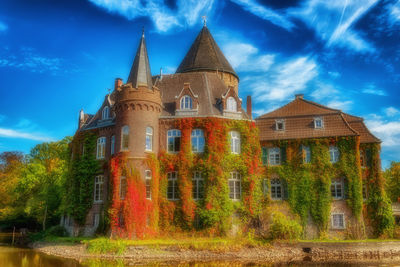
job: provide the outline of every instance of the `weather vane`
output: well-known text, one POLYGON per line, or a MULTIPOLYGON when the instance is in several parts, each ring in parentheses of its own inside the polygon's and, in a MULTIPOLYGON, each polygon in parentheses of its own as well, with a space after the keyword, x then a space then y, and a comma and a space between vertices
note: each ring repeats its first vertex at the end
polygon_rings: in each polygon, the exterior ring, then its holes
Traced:
POLYGON ((205 14, 203 17, 202 15, 203 23, 204 21, 204 26, 206 26, 206 24, 207 18, 205 14))

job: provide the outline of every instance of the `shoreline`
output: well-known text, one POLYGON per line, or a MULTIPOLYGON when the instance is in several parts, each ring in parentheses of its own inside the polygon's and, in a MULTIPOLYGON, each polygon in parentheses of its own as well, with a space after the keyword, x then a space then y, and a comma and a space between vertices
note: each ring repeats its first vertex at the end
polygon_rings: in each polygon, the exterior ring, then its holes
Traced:
POLYGON ((30 247, 45 254, 83 261, 96 259, 109 260, 122 260, 127 263, 132 264, 141 264, 158 262, 161 263, 167 263, 178 262, 182 263, 197 262, 234 262, 246 264, 251 263, 269 263, 273 264, 302 263, 341 263, 345 264, 358 263, 378 264, 387 263, 400 263, 400 242, 394 241, 383 241, 381 242, 296 242, 291 243, 287 242, 275 242, 269 246, 244 247, 227 251, 200 250, 196 250, 188 248, 183 249, 176 246, 161 246, 157 247, 141 246, 129 246, 121 255, 110 253, 95 254, 87 252, 85 244, 65 244, 46 242, 34 242, 30 247))

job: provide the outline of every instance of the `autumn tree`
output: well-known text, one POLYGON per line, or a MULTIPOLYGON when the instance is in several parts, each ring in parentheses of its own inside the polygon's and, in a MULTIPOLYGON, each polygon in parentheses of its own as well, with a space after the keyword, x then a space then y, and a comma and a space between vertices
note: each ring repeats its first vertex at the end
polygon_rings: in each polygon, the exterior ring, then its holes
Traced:
POLYGON ((396 202, 400 201, 400 162, 392 162, 390 168, 387 169, 384 173, 384 174, 386 181, 386 190, 392 202, 396 202))

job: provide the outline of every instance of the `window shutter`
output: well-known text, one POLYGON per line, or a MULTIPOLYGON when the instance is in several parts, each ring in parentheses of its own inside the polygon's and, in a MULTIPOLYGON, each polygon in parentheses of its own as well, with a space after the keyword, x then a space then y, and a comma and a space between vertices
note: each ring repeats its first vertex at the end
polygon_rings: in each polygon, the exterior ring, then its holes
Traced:
POLYGON ((287 159, 286 150, 286 146, 280 148, 281 158, 281 163, 283 164, 285 163, 287 159))
POLYGON ((365 153, 366 159, 365 159, 367 166, 367 167, 371 167, 372 163, 371 165, 372 161, 371 163, 372 156, 371 153, 371 149, 366 149, 365 153))
POLYGON ((343 178, 342 181, 343 189, 343 193, 344 199, 348 199, 349 198, 348 185, 347 187, 348 183, 348 182, 346 178, 343 178))
POLYGON ((281 179, 282 186, 283 192, 283 199, 286 200, 288 199, 288 185, 286 180, 285 179, 281 179))
POLYGON ((268 165, 268 148, 264 147, 262 147, 262 164, 264 165, 268 165))

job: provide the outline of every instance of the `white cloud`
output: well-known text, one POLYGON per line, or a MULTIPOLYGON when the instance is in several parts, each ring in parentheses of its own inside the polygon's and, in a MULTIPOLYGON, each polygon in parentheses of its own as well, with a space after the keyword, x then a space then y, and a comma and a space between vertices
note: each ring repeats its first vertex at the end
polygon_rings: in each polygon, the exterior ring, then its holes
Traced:
POLYGON ((337 100, 333 100, 327 103, 327 105, 328 107, 341 110, 343 111, 347 111, 351 109, 353 102, 354 101, 349 100, 343 101, 337 100))
POLYGON ((105 9, 109 12, 118 14, 123 16, 130 20, 140 17, 149 17, 154 24, 157 31, 160 32, 167 32, 176 27, 192 26, 200 22, 200 17, 203 15, 211 16, 213 11, 214 0, 205 0, 201 1, 191 0, 178 0, 177 5, 177 11, 171 9, 161 0, 151 0, 147 1, 133 0, 88 0, 98 6, 105 9))
POLYGON ((275 11, 257 3, 257 1, 253 0, 230 0, 233 2, 239 5, 245 9, 247 11, 255 15, 276 25, 284 28, 288 30, 291 30, 294 26, 294 25, 286 16, 282 15, 275 11))
POLYGON ((289 10, 288 13, 292 16, 296 17, 304 21, 309 27, 314 29, 320 38, 325 41, 328 47, 333 46, 348 48, 360 52, 374 52, 375 48, 371 44, 364 40, 362 36, 354 29, 354 26, 360 18, 367 14, 369 10, 377 4, 378 0, 351 1, 345 0, 325 1, 327 0, 306 0, 300 8, 294 8, 289 10))
POLYGON ((259 49, 250 44, 239 42, 229 42, 222 48, 228 60, 232 66, 236 71, 250 72, 257 71, 267 71, 274 62, 274 55, 268 54, 259 54, 259 49))
POLYGON ((371 131, 373 133, 379 138, 382 140, 382 146, 388 147, 395 146, 398 148, 400 143, 400 122, 387 121, 381 120, 366 120, 366 123, 368 127, 371 131))
POLYGON ((388 19, 390 24, 393 25, 393 24, 400 23, 400 0, 399 0, 395 3, 387 6, 388 15, 387 16, 388 19))
POLYGON ((377 87, 373 84, 368 84, 362 91, 362 93, 375 95, 382 96, 387 96, 387 93, 384 91, 380 89, 376 88, 377 87))
POLYGON ((50 137, 42 135, 43 134, 35 133, 25 132, 17 130, 5 128, 0 128, 0 137, 11 138, 23 139, 27 139, 36 141, 40 141, 45 142, 54 141, 54 139, 50 137))
POLYGON ((3 22, 0 21, 0 32, 4 32, 8 30, 8 25, 7 25, 3 22))
POLYGON ((400 112, 399 110, 393 107, 388 107, 383 110, 386 116, 391 117, 392 117, 399 114, 400 112))

